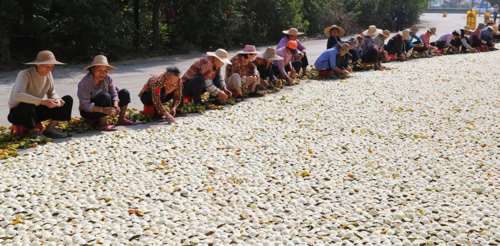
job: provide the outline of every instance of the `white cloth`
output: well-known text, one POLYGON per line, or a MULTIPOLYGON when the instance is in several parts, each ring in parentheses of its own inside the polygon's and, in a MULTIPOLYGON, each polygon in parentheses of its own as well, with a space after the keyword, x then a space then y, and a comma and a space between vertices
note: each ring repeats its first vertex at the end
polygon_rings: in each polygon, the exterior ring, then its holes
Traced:
POLYGON ((12 108, 16 107, 20 103, 27 103, 36 105, 40 105, 41 101, 46 97, 50 99, 55 98, 60 98, 57 94, 54 87, 54 82, 53 77, 51 72, 46 76, 40 76, 35 67, 30 68, 26 69, 19 72, 10 94, 9 101, 9 107, 12 108))

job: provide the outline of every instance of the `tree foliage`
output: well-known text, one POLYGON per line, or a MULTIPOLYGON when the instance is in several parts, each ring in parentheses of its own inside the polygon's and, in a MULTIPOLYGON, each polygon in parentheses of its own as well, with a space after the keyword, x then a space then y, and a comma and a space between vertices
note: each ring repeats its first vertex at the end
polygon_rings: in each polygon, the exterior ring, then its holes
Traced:
POLYGON ((246 43, 262 44, 276 41, 281 35, 281 31, 293 26, 311 35, 320 34, 325 26, 332 24, 344 25, 351 32, 356 32, 371 24, 390 29, 398 29, 415 23, 426 5, 425 0, 229 0, 1 0, 0 5, 0 62, 5 63, 14 61, 19 62, 31 58, 38 49, 53 49, 58 56, 67 61, 89 60, 95 54, 102 53, 114 58, 124 58, 141 54, 152 55, 175 51, 179 52, 193 50, 240 46, 246 43))

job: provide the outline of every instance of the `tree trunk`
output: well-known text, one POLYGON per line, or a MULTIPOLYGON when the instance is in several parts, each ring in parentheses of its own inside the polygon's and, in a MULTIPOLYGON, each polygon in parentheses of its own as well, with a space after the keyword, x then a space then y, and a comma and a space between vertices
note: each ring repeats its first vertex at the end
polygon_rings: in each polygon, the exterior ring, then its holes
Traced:
POLYGON ((134 11, 134 25, 135 23, 134 37, 133 44, 134 42, 134 46, 137 50, 139 48, 140 40, 140 0, 135 0, 133 1, 134 11))
POLYGON ((31 28, 33 23, 34 9, 34 1, 32 0, 18 0, 22 9, 23 15, 23 25, 28 28, 31 28))
POLYGON ((152 12, 152 21, 153 37, 153 41, 152 46, 153 50, 158 50, 159 46, 161 42, 160 35, 160 10, 161 0, 155 0, 153 1, 152 12))

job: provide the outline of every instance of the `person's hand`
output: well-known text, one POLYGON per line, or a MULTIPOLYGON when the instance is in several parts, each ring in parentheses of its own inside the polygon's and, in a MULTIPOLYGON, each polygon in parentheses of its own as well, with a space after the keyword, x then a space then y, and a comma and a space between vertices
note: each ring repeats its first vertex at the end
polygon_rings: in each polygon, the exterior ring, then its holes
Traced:
POLYGON ((176 116, 177 108, 177 106, 173 106, 170 110, 170 114, 174 117, 176 116))
POLYGON ((164 114, 161 118, 171 124, 174 123, 175 123, 175 119, 171 114, 167 113, 165 114, 164 114))
POLYGON ((103 107, 102 109, 102 113, 106 114, 107 115, 111 115, 117 113, 117 111, 115 107, 103 107))
POLYGON ((220 91, 217 95, 217 99, 223 102, 227 101, 229 97, 228 96, 224 91, 220 91))
POLYGON ((60 99, 54 99, 57 101, 57 105, 59 105, 56 107, 60 107, 64 106, 65 102, 64 100, 60 99))
POLYGON ((228 97, 228 98, 233 96, 233 93, 229 90, 226 88, 225 87, 224 92, 228 97))
POLYGON ((58 107, 59 104, 58 103, 56 99, 46 99, 42 100, 40 104, 47 107, 51 109, 57 107, 58 107))

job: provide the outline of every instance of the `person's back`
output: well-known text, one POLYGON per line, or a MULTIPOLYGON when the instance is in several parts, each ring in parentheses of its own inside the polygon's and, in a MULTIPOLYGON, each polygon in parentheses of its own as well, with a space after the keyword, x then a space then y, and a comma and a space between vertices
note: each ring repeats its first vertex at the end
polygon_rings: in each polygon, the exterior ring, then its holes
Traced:
POLYGON ((337 47, 334 47, 323 51, 317 59, 314 65, 317 70, 326 70, 333 69, 336 65, 336 56, 338 52, 338 51, 337 47))

